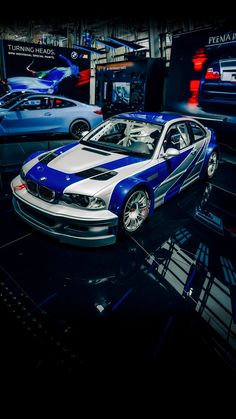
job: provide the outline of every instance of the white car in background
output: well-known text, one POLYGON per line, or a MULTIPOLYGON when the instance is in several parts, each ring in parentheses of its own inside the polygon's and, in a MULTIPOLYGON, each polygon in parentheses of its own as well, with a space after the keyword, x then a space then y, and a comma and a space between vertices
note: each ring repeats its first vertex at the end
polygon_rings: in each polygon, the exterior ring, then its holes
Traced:
POLYGON ((60 96, 35 93, 30 95, 26 93, 16 97, 0 106, 0 136, 16 136, 36 134, 69 134, 78 140, 81 136, 82 132, 87 131, 95 127, 103 121, 103 115, 100 107, 93 105, 85 104, 75 100, 60 96))

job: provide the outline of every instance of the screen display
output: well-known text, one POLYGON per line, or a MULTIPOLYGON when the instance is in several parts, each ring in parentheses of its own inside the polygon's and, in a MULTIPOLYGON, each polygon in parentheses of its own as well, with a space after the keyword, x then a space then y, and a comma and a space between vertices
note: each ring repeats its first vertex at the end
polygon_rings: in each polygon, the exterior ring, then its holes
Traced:
POLYGON ((176 112, 185 114, 189 114, 196 117, 209 119, 213 118, 226 121, 235 124, 236 122, 236 31, 222 30, 217 32, 209 29, 174 36, 171 55, 170 67, 166 86, 165 103, 165 109, 176 112))
POLYGON ((130 83, 128 82, 113 82, 112 85, 112 103, 129 104, 130 100, 130 83))

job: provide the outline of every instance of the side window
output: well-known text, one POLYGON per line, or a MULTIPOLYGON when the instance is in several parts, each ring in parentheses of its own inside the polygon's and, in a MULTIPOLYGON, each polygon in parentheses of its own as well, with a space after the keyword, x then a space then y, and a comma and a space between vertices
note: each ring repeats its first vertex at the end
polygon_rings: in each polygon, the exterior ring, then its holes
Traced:
POLYGON ((191 142, 190 139, 186 123, 184 122, 185 123, 180 123, 174 124, 170 127, 166 135, 166 137, 163 143, 164 153, 169 148, 176 148, 177 150, 181 150, 189 146, 191 142))
POLYGON ((181 123, 177 125, 178 129, 180 133, 180 150, 185 148, 189 146, 190 144, 190 139, 186 123, 181 123))
POLYGON ((191 128, 193 134, 193 138, 194 142, 200 140, 204 138, 206 134, 205 133, 204 129, 196 123, 191 121, 190 120, 189 124, 191 128))
POLYGON ((72 102, 62 99, 56 98, 55 100, 54 98, 53 108, 63 108, 75 106, 76 105, 72 102))
POLYGON ((30 111, 31 110, 35 110, 48 109, 50 106, 50 102, 49 98, 45 97, 41 98, 31 98, 27 100, 20 103, 18 107, 18 110, 26 110, 30 111))

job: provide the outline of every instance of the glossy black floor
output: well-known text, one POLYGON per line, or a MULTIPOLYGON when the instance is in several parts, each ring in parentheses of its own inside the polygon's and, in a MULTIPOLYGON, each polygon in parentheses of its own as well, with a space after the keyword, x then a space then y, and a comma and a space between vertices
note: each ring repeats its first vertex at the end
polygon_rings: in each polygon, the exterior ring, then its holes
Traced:
POLYGON ((221 377, 228 379, 236 376, 236 277, 235 254, 236 228, 236 164, 222 159, 214 179, 209 183, 197 183, 168 203, 156 210, 155 215, 135 237, 125 239, 113 246, 96 249, 85 249, 62 244, 34 231, 18 219, 13 213, 9 183, 14 173, 3 176, 3 191, 0 198, 1 214, 0 256, 0 295, 1 371, 5 377, 19 379, 23 376, 29 380, 36 377, 41 379, 65 377, 69 380, 76 377, 78 384, 85 377, 92 377, 95 384, 104 376, 108 383, 116 381, 118 376, 144 375, 148 377, 181 377, 187 380, 221 377))

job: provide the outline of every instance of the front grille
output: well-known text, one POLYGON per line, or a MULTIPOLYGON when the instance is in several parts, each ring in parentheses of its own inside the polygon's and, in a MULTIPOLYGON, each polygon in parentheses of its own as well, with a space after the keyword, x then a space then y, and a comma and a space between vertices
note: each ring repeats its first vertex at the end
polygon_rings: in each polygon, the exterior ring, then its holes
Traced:
POLYGON ((37 196, 42 199, 48 202, 53 202, 55 198, 55 191, 52 190, 44 186, 40 185, 35 182, 31 180, 27 180, 27 188, 28 192, 35 196, 37 196))
POLYGON ((33 182, 35 181, 27 180, 27 188, 30 193, 36 196, 38 195, 38 187, 37 183, 33 182))
POLYGON ((38 196, 44 200, 50 202, 54 201, 55 195, 55 191, 52 190, 44 186, 40 185, 38 185, 38 196))

